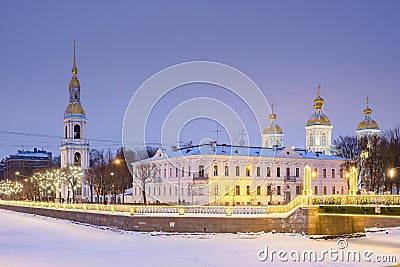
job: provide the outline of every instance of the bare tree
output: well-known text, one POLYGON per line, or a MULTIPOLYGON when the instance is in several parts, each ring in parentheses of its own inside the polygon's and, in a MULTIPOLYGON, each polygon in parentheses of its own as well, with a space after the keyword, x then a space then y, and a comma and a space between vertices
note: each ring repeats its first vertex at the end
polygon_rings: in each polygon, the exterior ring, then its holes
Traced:
POLYGON ((133 170, 134 178, 135 178, 137 182, 141 185, 142 190, 143 202, 146 206, 147 205, 146 192, 146 184, 152 181, 159 171, 159 170, 156 164, 155 164, 150 161, 142 161, 144 162, 139 162, 135 164, 134 163, 133 170))

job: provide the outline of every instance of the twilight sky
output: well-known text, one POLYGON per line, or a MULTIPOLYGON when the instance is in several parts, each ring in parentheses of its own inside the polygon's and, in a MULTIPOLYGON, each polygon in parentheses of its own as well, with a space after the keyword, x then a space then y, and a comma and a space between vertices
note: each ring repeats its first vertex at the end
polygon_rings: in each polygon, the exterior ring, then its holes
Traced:
MULTIPOLYGON (((82 103, 88 118, 87 135, 93 148, 116 148, 121 141, 122 127, 125 111, 134 92, 149 77, 169 66, 188 61, 202 60, 219 62, 232 66, 249 76, 261 89, 267 100, 274 103, 279 125, 283 128, 286 146, 305 146, 305 123, 313 112, 312 106, 318 84, 321 84, 321 95, 325 100, 324 111, 333 123, 333 137, 342 134, 354 134, 358 123, 362 120, 366 97, 371 98, 372 116, 383 130, 399 125, 400 67, 400 1, 349 1, 112 1, 1 1, 0 6, 0 62, 1 88, 0 107, 2 115, 0 127, 0 158, 13 154, 18 149, 44 148, 58 155, 63 130, 62 119, 68 100, 68 85, 71 78, 73 39, 77 39, 77 61, 82 103), (44 135, 49 137, 4 133, 13 132, 44 135)), ((221 88, 205 84, 197 84, 179 87, 157 104, 150 117, 148 142, 158 142, 160 129, 169 111, 183 101, 196 97, 213 97, 230 105, 247 120, 251 120, 249 112, 240 102, 221 88)), ((206 137, 215 138, 216 122, 197 120, 186 124, 179 139, 186 142, 191 140, 195 143, 206 137)), ((218 141, 230 143, 238 139, 232 132, 230 142, 222 132, 218 141)), ((263 128, 267 125, 269 112, 266 110, 263 128)), ((258 138, 259 133, 249 131, 249 135, 258 138)), ((256 140, 251 145, 259 145, 256 140)))

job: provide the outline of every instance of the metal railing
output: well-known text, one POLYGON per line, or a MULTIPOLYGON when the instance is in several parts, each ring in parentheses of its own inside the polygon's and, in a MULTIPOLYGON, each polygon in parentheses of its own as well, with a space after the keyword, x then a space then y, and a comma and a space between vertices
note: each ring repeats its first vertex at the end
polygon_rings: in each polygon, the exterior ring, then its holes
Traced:
POLYGON ((300 179, 299 177, 293 176, 284 176, 284 181, 287 182, 296 182, 298 177, 300 179))
POLYGON ((224 215, 228 216, 237 215, 252 215, 267 216, 268 214, 285 213, 293 211, 297 206, 316 205, 338 205, 379 206, 400 206, 400 195, 336 195, 334 196, 299 196, 286 205, 266 206, 150 206, 128 205, 114 205, 92 204, 72 204, 45 202, 13 201, 0 200, 0 204, 5 205, 10 205, 37 208, 43 208, 63 210, 97 212, 108 212, 113 213, 118 212, 132 215, 139 214, 180 215, 188 214, 195 215, 224 215))
POLYGON ((197 174, 193 174, 193 180, 205 180, 209 179, 209 178, 208 174, 199 174, 195 173, 197 174))

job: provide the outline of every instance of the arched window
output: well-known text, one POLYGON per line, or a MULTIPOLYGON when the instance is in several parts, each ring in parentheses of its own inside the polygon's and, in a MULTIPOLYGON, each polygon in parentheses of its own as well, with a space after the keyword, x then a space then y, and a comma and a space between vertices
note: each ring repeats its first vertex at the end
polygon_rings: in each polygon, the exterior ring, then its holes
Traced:
POLYGON ((74 165, 77 166, 81 166, 81 154, 78 152, 77 151, 74 155, 74 165))
POLYGON ((311 132, 309 135, 309 142, 308 140, 309 146, 314 146, 314 140, 313 135, 311 132))
POLYGON ((327 145, 327 140, 326 133, 323 133, 322 136, 322 145, 325 145, 323 146, 327 145))
POLYGON ((75 124, 74 127, 74 139, 80 139, 80 126, 79 124, 75 124))
POLYGON ((65 139, 69 138, 68 137, 67 126, 65 126, 65 139))
POLYGON ((280 140, 278 138, 276 141, 276 146, 279 147, 280 147, 280 140))

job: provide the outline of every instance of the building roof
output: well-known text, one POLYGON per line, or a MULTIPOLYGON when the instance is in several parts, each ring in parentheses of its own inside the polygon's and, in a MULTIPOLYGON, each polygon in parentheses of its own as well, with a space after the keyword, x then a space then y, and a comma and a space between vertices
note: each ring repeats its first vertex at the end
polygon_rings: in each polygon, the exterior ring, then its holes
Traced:
POLYGON ((36 160, 49 160, 50 158, 49 152, 44 151, 35 149, 34 151, 22 150, 18 150, 16 154, 14 155, 10 155, 6 160, 18 159, 25 160, 31 159, 36 160))
POLYGON ((327 155, 320 153, 315 153, 307 151, 303 148, 294 148, 290 147, 282 148, 271 148, 257 147, 239 146, 219 144, 202 144, 200 145, 169 150, 163 149, 161 153, 157 153, 153 158, 144 160, 145 161, 163 159, 164 153, 169 158, 176 158, 184 156, 203 155, 213 155, 236 156, 266 157, 285 158, 313 159, 330 160, 347 160, 340 157, 327 155))

